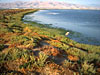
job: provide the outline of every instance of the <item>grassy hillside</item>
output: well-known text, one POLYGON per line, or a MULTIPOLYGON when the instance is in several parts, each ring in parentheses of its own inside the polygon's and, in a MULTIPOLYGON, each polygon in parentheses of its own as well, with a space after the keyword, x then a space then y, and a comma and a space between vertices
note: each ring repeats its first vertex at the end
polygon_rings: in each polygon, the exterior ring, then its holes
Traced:
POLYGON ((100 74, 100 46, 98 46, 83 44, 78 43, 72 40, 71 40, 65 36, 66 30, 53 28, 45 25, 36 23, 37 22, 28 23, 24 23, 22 20, 22 18, 25 14, 37 11, 38 10, 28 9, 16 9, 14 10, 0 10, 0 74, 5 74, 9 75, 10 74, 19 74, 17 75, 23 74, 32 75, 30 74, 37 75, 75 75, 73 74, 79 75, 77 74, 83 75, 87 75, 100 74))

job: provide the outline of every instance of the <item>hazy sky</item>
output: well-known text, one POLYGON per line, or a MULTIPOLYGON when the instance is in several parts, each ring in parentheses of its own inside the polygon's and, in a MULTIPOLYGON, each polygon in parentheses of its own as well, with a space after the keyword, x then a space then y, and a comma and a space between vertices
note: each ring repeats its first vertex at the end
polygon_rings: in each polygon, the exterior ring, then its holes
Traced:
MULTIPOLYGON (((100 5, 100 0, 37 0, 40 1, 61 1, 70 3, 79 4, 86 5, 90 5, 95 4, 96 5, 100 5)), ((21 1, 35 1, 33 0, 0 0, 0 4, 2 2, 8 2, 21 1)))

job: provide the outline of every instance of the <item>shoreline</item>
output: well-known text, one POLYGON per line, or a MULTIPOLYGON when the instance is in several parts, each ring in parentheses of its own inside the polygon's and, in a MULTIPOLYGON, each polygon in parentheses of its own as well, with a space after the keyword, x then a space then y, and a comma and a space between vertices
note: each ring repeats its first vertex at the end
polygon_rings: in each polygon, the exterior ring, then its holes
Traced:
MULTIPOLYGON (((78 42, 78 43, 82 43, 82 44, 88 44, 88 45, 96 45, 96 46, 100 46, 99 42, 96 43, 96 42, 95 43, 92 43, 92 41, 96 41, 94 39, 92 39, 92 37, 87 37, 80 33, 75 31, 69 30, 63 28, 59 28, 59 27, 53 27, 51 26, 52 24, 43 24, 43 23, 40 23, 36 21, 27 21, 28 20, 22 19, 22 21, 26 22, 26 23, 32 24, 32 23, 35 23, 43 27, 52 28, 52 29, 58 29, 63 31, 65 31, 63 32, 63 35, 66 35, 64 33, 66 33, 66 32, 70 32, 70 35, 67 37, 70 38, 71 40, 78 42), (73 40, 73 39, 71 39, 71 38, 73 38, 78 40, 73 40), (84 37, 84 41, 82 37, 84 37), (89 41, 88 40, 91 40, 91 42, 89 41), (83 42, 80 41, 83 40, 83 42), (79 38, 79 40, 77 38, 79 38), (87 40, 85 40, 86 38, 87 40), (89 39, 89 38, 91 38, 89 39), (88 42, 88 43, 87 42, 88 42)), ((30 14, 33 13, 34 14, 35 12, 27 13, 30 14)), ((42 9, 41 9, 38 10, 36 12, 37 12, 42 9)), ((50 9, 50 10, 53 10, 53 9, 50 9)), ((44 10, 43 8, 42 10, 44 10)), ((23 17, 24 18, 25 15, 23 17)), ((57 9, 60 10, 60 9, 57 9)), ((49 9, 48 9, 49 10, 49 9)), ((54 9, 55 10, 55 9, 54 9)), ((65 10, 65 9, 64 9, 65 10)), ((69 9, 70 10, 70 9, 69 9)), ((92 11, 92 10, 91 10, 92 11)))
POLYGON ((96 10, 100 11, 100 9, 38 9, 41 10, 96 10))

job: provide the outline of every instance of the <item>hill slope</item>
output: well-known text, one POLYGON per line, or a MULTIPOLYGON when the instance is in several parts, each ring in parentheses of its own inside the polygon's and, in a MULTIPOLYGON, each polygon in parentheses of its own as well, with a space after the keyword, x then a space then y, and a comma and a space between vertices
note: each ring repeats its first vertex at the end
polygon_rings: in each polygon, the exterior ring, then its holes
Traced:
POLYGON ((81 44, 69 39, 69 38, 64 35, 67 31, 66 30, 49 27, 41 24, 35 23, 37 22, 32 22, 28 24, 26 22, 26 24, 21 21, 23 16, 28 13, 34 12, 38 10, 34 10, 26 9, 28 10, 21 9, 17 9, 15 10, 0 10, 0 74, 3 75, 11 75, 9 74, 18 75, 29 75, 33 74, 38 75, 75 75, 73 74, 82 75, 95 75, 93 74, 99 75, 100 73, 100 46, 96 46, 92 45, 81 44))
POLYGON ((80 5, 65 3, 66 2, 61 2, 47 1, 38 1, 26 2, 16 1, 18 2, 8 3, 0 3, 0 8, 11 8, 9 9, 18 8, 35 8, 48 9, 100 9, 100 8, 94 7, 89 7, 80 5))

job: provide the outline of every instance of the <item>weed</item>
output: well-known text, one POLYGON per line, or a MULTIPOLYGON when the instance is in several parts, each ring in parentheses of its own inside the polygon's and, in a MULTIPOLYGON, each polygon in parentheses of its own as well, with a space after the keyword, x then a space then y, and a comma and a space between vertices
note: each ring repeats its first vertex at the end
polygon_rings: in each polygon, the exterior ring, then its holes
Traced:
POLYGON ((94 67, 93 64, 88 64, 87 60, 86 62, 85 60, 82 65, 81 72, 81 74, 85 74, 89 75, 87 74, 92 75, 96 73, 96 71, 94 67))

